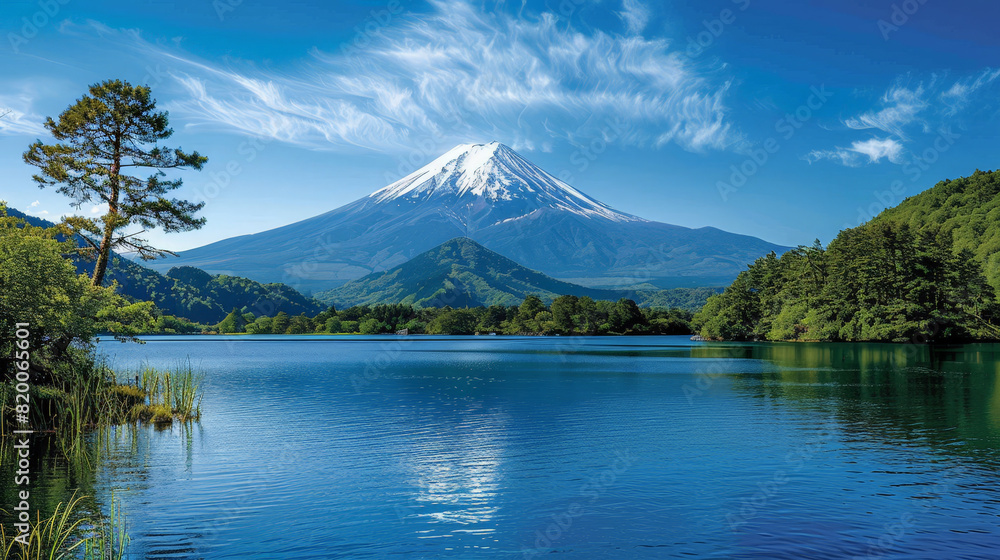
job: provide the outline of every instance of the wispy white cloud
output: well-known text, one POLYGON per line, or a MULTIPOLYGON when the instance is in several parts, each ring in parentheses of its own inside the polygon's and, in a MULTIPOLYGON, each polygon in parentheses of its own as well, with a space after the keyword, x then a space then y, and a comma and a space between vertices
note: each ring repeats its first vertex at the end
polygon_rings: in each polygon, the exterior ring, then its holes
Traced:
POLYGON ((641 35, 648 24, 650 17, 650 9, 640 0, 622 0, 622 11, 618 14, 624 22, 629 33, 635 35, 641 35))
POLYGON ((863 156, 867 156, 870 163, 877 163, 884 158, 894 163, 902 163, 901 157, 903 150, 903 146, 897 141, 891 138, 877 139, 879 138, 874 138, 864 141, 854 142, 851 147, 850 150, 863 156))
POLYGON ((987 93, 986 89, 1000 77, 1000 70, 987 69, 979 73, 950 80, 935 74, 913 86, 907 85, 913 81, 911 76, 900 76, 895 82, 878 100, 878 107, 843 120, 843 125, 850 130, 878 130, 890 136, 882 138, 875 137, 852 142, 850 146, 823 150, 814 150, 804 157, 810 163, 822 160, 832 160, 848 166, 858 166, 864 163, 879 163, 884 160, 896 164, 902 164, 909 160, 905 145, 921 134, 937 134, 951 127, 960 113, 972 110, 974 101, 987 93))
POLYGON ((31 100, 21 94, 8 95, 0 94, 0 135, 20 135, 43 136, 48 134, 43 125, 44 117, 31 112, 31 100))
POLYGON ((38 208, 41 204, 40 200, 36 200, 28 205, 24 212, 29 215, 38 216, 44 216, 49 214, 49 210, 45 210, 38 208))
MULTIPOLYGON (((656 146, 672 143, 691 151, 723 150, 738 144, 742 137, 731 128, 725 98, 732 84, 715 82, 695 70, 665 39, 576 30, 550 13, 528 16, 492 12, 464 0, 432 0, 430 14, 405 16, 374 35, 365 49, 310 53, 312 58, 294 68, 279 71, 238 63, 207 63, 175 47, 150 43, 133 32, 94 27, 102 36, 125 43, 154 60, 169 62, 171 77, 183 92, 164 105, 191 125, 242 131, 314 149, 354 146, 379 150, 407 149, 427 137, 442 145, 473 140, 498 140, 532 149, 550 149, 552 141, 589 142, 615 123, 617 141, 625 145, 656 146)), ((647 9, 636 0, 622 2, 634 32, 645 26, 647 9)))
POLYGON ((851 146, 846 148, 838 147, 831 150, 816 150, 807 155, 807 159, 810 163, 825 159, 837 161, 847 166, 856 167, 864 163, 879 163, 883 158, 895 164, 903 164, 903 144, 891 138, 872 138, 868 140, 853 142, 851 146))
POLYGON ((870 111, 846 120, 845 125, 849 128, 857 130, 876 129, 906 139, 905 129, 919 119, 921 113, 927 109, 929 104, 925 98, 926 90, 922 84, 913 89, 901 86, 895 86, 889 89, 881 99, 882 109, 875 111, 870 111))
POLYGON ((940 98, 947 108, 945 112, 946 116, 953 116, 967 107, 975 94, 981 89, 993 83, 1000 75, 1000 70, 988 69, 977 75, 958 80, 947 90, 940 94, 940 98))

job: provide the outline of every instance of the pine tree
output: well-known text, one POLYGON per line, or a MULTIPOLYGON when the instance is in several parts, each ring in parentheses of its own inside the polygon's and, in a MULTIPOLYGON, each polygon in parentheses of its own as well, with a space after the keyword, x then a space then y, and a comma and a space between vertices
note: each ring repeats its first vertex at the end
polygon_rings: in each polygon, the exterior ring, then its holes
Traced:
POLYGON ((100 236, 100 244, 91 243, 97 256, 91 284, 101 286, 112 250, 123 249, 148 260, 172 253, 153 247, 139 235, 158 226, 168 233, 199 229, 206 221, 193 215, 205 205, 167 197, 168 193, 182 186, 181 179, 165 180, 163 169, 201 169, 208 159, 195 152, 189 153, 156 144, 170 137, 174 131, 168 126, 168 112, 158 112, 149 87, 132 85, 122 80, 110 80, 90 87, 89 92, 58 116, 58 121, 48 118, 44 125, 59 143, 45 144, 38 140, 24 153, 24 161, 41 169, 33 178, 41 188, 56 186, 58 192, 72 198, 76 207, 92 201, 108 204, 108 210, 100 220, 77 217, 66 219, 79 233, 100 236), (127 173, 128 168, 153 170, 147 178, 127 173), (129 233, 124 230, 132 225, 142 226, 141 231, 129 233))

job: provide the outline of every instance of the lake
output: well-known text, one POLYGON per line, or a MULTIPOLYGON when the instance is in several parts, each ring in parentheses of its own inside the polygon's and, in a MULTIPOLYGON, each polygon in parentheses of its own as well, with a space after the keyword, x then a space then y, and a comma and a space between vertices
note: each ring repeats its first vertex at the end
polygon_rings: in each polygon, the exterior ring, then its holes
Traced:
POLYGON ((53 496, 81 484, 106 505, 113 490, 127 514, 134 558, 479 558, 986 559, 1000 556, 1000 345, 929 347, 868 344, 720 344, 691 342, 685 337, 520 338, 512 337, 194 337, 150 337, 145 345, 103 342, 98 346, 116 368, 174 365, 187 358, 205 373, 202 419, 188 426, 112 430, 93 475, 51 459, 37 491, 53 496))

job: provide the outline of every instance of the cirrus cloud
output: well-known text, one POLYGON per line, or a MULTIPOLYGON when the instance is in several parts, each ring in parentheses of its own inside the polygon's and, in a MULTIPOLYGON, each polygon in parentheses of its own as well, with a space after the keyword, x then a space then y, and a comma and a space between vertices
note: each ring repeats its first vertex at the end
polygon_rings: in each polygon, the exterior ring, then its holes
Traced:
POLYGON ((666 39, 648 39, 639 35, 649 19, 648 9, 637 0, 624 0, 622 16, 630 32, 578 31, 550 11, 532 16, 491 11, 465 0, 432 0, 430 14, 405 14, 371 36, 364 49, 344 48, 334 53, 313 49, 308 60, 281 70, 262 69, 246 63, 204 61, 176 47, 153 44, 134 32, 101 28, 101 35, 129 43, 132 50, 171 64, 170 75, 181 91, 166 106, 192 126, 250 133, 313 149, 338 149, 348 145, 386 152, 410 147, 423 138, 432 138, 443 144, 493 138, 526 149, 550 149, 553 141, 580 143, 600 136, 611 121, 622 132, 616 140, 624 145, 658 147, 671 143, 691 152, 729 149, 742 143, 742 135, 731 126, 725 101, 733 82, 698 73, 666 39))
POLYGON ((903 145, 892 138, 872 138, 868 140, 853 142, 850 147, 844 148, 838 147, 832 150, 817 150, 810 153, 806 158, 810 163, 825 159, 838 161, 847 166, 856 167, 866 162, 865 157, 868 163, 878 163, 883 159, 898 164, 903 163, 903 145))
POLYGON ((960 113, 970 111, 974 100, 984 100, 985 90, 1000 77, 1000 71, 988 68, 979 73, 950 80, 936 74, 914 86, 909 86, 910 76, 900 76, 878 100, 879 107, 843 120, 843 125, 850 131, 876 130, 890 135, 854 141, 847 147, 812 151, 803 158, 812 163, 822 160, 832 160, 847 166, 856 167, 866 163, 879 163, 884 160, 896 164, 905 164, 910 157, 905 146, 919 135, 935 135, 951 128, 956 122, 960 113))

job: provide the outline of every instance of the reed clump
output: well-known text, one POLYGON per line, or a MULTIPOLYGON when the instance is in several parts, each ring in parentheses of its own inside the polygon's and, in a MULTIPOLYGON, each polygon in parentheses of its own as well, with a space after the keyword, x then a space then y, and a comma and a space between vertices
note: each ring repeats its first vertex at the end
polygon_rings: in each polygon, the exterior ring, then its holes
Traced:
POLYGON ((145 402, 135 404, 129 411, 130 420, 149 422, 156 424, 170 423, 175 419, 185 421, 199 418, 202 398, 201 387, 203 376, 197 372, 188 360, 180 363, 171 370, 163 371, 146 366, 142 367, 136 377, 138 384, 137 388, 146 398, 145 402))
MULTIPOLYGON (((102 361, 85 358, 61 364, 44 384, 40 383, 31 386, 30 400, 32 404, 29 421, 36 431, 52 431, 73 448, 88 432, 111 425, 146 422, 163 425, 178 421, 196 420, 200 417, 202 396, 201 391, 203 374, 195 369, 188 359, 169 369, 159 369, 144 365, 137 371, 126 371, 118 375, 102 361)), ((10 383, 0 383, 0 434, 7 434, 14 428, 14 392, 10 383)))
POLYGON ((58 503, 52 515, 44 519, 39 516, 31 526, 31 531, 22 539, 18 540, 18 535, 10 534, 0 524, 0 547, 4 559, 19 560, 67 560, 71 559, 94 560, 122 560, 129 541, 124 517, 117 501, 112 497, 110 516, 82 514, 80 510, 84 497, 74 494, 67 503, 58 503))

